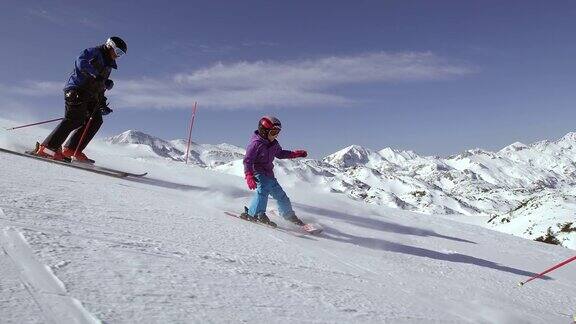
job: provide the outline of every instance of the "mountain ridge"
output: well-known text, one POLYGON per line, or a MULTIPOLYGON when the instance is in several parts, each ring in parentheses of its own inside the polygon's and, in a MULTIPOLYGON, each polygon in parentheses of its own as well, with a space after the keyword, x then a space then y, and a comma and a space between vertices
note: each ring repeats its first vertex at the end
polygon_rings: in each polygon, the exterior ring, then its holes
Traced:
MULTIPOLYGON (((323 186, 327 191, 343 194, 354 200, 360 200, 367 203, 430 214, 457 214, 503 219, 510 211, 522 208, 526 200, 551 195, 559 197, 570 196, 574 194, 570 188, 576 183, 576 133, 572 132, 555 141, 540 141, 527 145, 517 141, 495 152, 477 148, 466 150, 459 154, 446 157, 430 156, 421 156, 412 151, 398 150, 389 147, 376 151, 357 145, 351 145, 320 159, 277 160, 275 171, 283 183, 296 186, 305 185, 323 186)), ((192 143, 188 159, 195 165, 243 177, 242 161, 244 149, 225 143, 215 145, 192 143)), ((160 157, 182 162, 186 151, 186 141, 180 139, 168 141, 137 131, 129 131, 104 140, 113 145, 132 145, 148 147, 160 157)), ((513 218, 519 228, 502 227, 510 233, 526 237, 526 224, 513 218)), ((576 248, 576 232, 563 238, 564 245, 576 248)), ((560 229, 560 222, 549 221, 542 228, 551 228, 553 232, 560 229)), ((536 213, 525 213, 523 217, 527 217, 537 222, 536 213)), ((576 205, 569 204, 569 208, 576 210, 576 205)), ((493 222, 484 226, 495 227, 493 222)))

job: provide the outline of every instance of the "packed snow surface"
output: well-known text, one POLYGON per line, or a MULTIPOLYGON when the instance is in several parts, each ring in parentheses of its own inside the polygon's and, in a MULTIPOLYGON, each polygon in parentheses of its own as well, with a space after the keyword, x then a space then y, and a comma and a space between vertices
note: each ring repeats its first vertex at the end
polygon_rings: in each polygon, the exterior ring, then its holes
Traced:
MULTIPOLYGON (((348 195, 325 189, 314 170, 303 170, 296 179, 289 177, 289 168, 278 167, 278 174, 300 217, 323 225, 324 233, 318 236, 305 235, 276 217, 274 202, 270 204, 271 217, 280 223, 280 231, 226 216, 223 211, 241 211, 252 195, 241 177, 234 174, 235 162, 227 166, 229 173, 207 168, 212 164, 199 153, 198 163, 186 165, 169 157, 159 158, 154 153, 97 140, 85 151, 101 165, 138 172, 147 171, 149 176, 141 179, 117 179, 41 161, 0 153, 0 248, 0 323, 203 323, 238 322, 261 323, 431 323, 569 323, 576 310, 576 263, 569 264, 520 288, 518 282, 574 255, 574 251, 563 247, 533 241, 453 220, 451 216, 430 215, 350 199, 348 195), (314 181, 319 185, 302 186, 300 181, 314 181)), ((23 150, 46 135, 47 129, 34 129, 15 134, 0 129, 0 148, 23 150)), ((368 165, 382 162, 358 148, 354 153, 368 165)), ((391 163, 400 163, 417 158, 412 152, 397 155, 391 163)), ((403 181, 397 179, 389 186, 402 191, 403 181)), ((219 168, 230 161, 222 159, 212 167, 219 168)), ((555 197, 542 202, 553 205, 555 197)), ((520 144, 509 150, 524 150, 520 144)), ((0 120, 0 126, 14 125, 0 120)), ((379 152, 381 158, 393 152, 379 152)), ((575 202, 568 197, 565 201, 569 205, 575 202)))

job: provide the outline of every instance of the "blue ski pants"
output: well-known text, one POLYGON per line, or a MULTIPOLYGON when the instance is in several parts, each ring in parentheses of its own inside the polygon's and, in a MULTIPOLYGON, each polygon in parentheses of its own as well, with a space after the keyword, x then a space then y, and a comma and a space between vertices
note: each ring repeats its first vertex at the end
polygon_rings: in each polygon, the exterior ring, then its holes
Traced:
POLYGON ((294 213, 290 200, 278 182, 276 178, 267 176, 260 174, 256 174, 255 176, 257 180, 257 187, 252 199, 249 209, 249 216, 255 216, 266 212, 268 197, 270 194, 277 202, 280 216, 286 219, 291 217, 294 213))

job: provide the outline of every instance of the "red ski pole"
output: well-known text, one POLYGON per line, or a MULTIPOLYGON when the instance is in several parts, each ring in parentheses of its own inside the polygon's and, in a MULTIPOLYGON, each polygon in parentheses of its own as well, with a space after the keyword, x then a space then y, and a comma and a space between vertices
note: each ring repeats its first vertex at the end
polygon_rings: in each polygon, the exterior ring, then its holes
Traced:
POLYGON ((191 119, 191 124, 190 122, 188 141, 186 155, 185 159, 185 163, 186 165, 188 161, 189 151, 191 143, 191 137, 193 125, 194 123, 197 106, 197 102, 195 102, 193 107, 193 111, 191 119))
POLYGON ((16 129, 28 127, 38 125, 52 122, 57 121, 61 121, 59 120, 65 119, 63 117, 61 118, 53 119, 45 121, 35 123, 19 126, 14 127, 5 129, 8 130, 14 130, 16 129))
POLYGON ((543 272, 536 275, 523 282, 520 282, 519 285, 522 286, 527 283, 535 279, 539 278, 548 273, 569 263, 575 260, 576 260, 576 256, 574 256, 548 269, 543 272))

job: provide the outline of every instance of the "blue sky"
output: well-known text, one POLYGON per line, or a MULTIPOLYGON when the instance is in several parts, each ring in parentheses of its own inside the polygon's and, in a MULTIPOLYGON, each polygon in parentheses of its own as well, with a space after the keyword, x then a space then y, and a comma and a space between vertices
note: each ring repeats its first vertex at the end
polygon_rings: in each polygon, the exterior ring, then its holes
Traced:
POLYGON ((305 148, 315 157, 321 157, 354 143, 376 150, 389 146, 398 149, 409 149, 425 155, 446 155, 477 147, 495 150, 516 141, 528 143, 542 139, 554 139, 576 129, 576 41, 576 1, 408 1, 130 1, 7 1, 0 2, 0 33, 3 44, 0 54, 0 114, 26 122, 58 117, 63 114, 62 87, 73 65, 73 60, 82 49, 104 42, 108 36, 119 35, 128 42, 128 54, 118 61, 119 69, 112 74, 117 86, 107 94, 114 113, 106 117, 100 136, 113 135, 128 129, 137 129, 166 139, 185 138, 191 105, 197 100, 200 105, 192 138, 199 143, 228 143, 244 146, 259 117, 265 114, 276 115, 285 125, 280 141, 285 148, 305 148))

